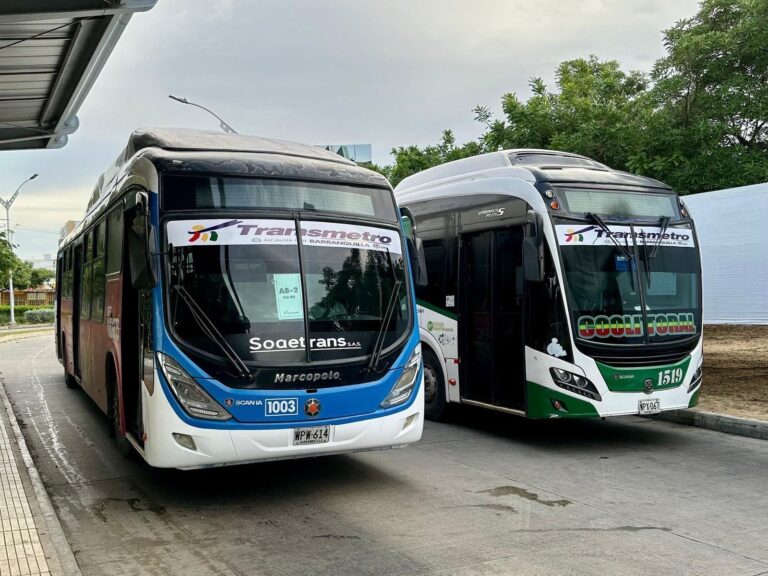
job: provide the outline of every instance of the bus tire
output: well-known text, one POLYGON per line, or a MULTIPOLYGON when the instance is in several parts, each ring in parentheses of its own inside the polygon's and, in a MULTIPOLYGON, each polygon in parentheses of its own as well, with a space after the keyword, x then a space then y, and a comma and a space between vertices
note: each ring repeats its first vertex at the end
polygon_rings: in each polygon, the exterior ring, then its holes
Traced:
POLYGON ((446 412, 446 395, 445 384, 441 367, 437 356, 429 348, 424 348, 423 356, 424 368, 424 376, 425 416, 428 420, 437 421, 444 419, 446 412))
POLYGON ((110 387, 112 391, 111 422, 110 436, 114 437, 116 446, 118 450, 122 455, 127 457, 132 456, 134 452, 134 448, 121 429, 121 419, 120 400, 115 382, 110 387))
POLYGON ((77 382, 74 376, 69 374, 67 371, 66 363, 66 355, 65 338, 63 333, 62 336, 61 341, 63 353, 64 367, 64 377, 65 385, 70 389, 76 389, 78 386, 77 382))

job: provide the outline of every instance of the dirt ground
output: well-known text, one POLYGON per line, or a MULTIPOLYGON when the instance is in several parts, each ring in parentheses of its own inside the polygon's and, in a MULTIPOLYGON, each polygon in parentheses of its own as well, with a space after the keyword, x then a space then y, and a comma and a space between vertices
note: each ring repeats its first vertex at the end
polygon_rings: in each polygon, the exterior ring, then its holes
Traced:
POLYGON ((768 326, 716 325, 709 325, 704 327, 704 374, 699 409, 736 416, 764 420, 768 420, 768 326))

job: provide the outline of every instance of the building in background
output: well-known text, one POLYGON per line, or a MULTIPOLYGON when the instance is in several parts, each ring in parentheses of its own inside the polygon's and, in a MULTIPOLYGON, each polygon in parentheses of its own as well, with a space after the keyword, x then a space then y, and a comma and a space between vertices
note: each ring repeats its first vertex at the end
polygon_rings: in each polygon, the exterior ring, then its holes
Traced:
POLYGON ((79 223, 79 220, 68 220, 60 230, 59 239, 59 245, 64 238, 76 228, 79 223))
POLYGON ((38 257, 29 259, 27 260, 32 263, 34 269, 45 269, 50 270, 55 272, 56 268, 56 259, 55 255, 49 254, 43 254, 42 257, 38 257))
POLYGON ((372 163, 372 144, 331 144, 329 145, 318 145, 317 147, 337 154, 358 163, 372 163))

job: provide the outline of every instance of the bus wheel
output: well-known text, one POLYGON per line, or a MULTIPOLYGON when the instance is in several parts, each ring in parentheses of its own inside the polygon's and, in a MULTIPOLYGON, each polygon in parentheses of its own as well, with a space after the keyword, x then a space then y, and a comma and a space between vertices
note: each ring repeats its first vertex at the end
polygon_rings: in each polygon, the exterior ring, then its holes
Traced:
POLYGON ((131 456, 134 452, 134 448, 121 429, 120 402, 119 395, 115 384, 111 385, 112 393, 112 397, 111 420, 112 426, 110 435, 114 437, 118 451, 124 456, 131 456))
POLYGON ((62 348, 64 351, 63 357, 65 366, 64 367, 64 377, 67 388, 74 389, 78 387, 77 381, 74 376, 70 375, 67 371, 66 364, 66 351, 64 335, 62 333, 62 348))
POLYGON ((445 385, 439 361, 436 355, 430 349, 424 349, 423 357, 424 365, 424 384, 425 406, 425 417, 430 420, 439 421, 444 417, 446 409, 446 398, 445 385))
POLYGON ((77 382, 74 377, 65 371, 65 383, 68 388, 72 389, 76 389, 78 386, 77 382))

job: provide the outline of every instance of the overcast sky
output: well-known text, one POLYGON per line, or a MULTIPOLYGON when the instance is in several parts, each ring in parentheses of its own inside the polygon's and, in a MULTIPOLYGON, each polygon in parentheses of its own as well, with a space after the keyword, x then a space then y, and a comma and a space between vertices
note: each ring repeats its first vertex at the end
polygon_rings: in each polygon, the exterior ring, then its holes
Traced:
POLYGON ((539 75, 551 82, 554 68, 562 60, 595 54, 603 59, 618 59, 626 69, 648 70, 663 53, 661 30, 696 12, 697 0, 373 0, 159 0, 154 9, 134 16, 80 111, 80 127, 62 150, 0 153, 0 197, 7 198, 25 178, 36 171, 40 178, 27 184, 12 209, 11 220, 20 227, 15 236, 20 256, 32 258, 56 251, 59 229, 67 219, 80 219, 97 178, 123 148, 131 131, 138 127, 171 125, 216 130, 217 122, 203 111, 168 100, 167 94, 177 94, 211 107, 239 132, 316 144, 335 143, 372 143, 375 162, 388 163, 392 146, 435 143, 444 128, 453 128, 459 142, 477 138, 482 128, 472 120, 471 108, 480 103, 498 110, 501 95, 510 91, 528 97, 527 79, 539 75), (22 227, 52 232, 29 232, 22 227))

